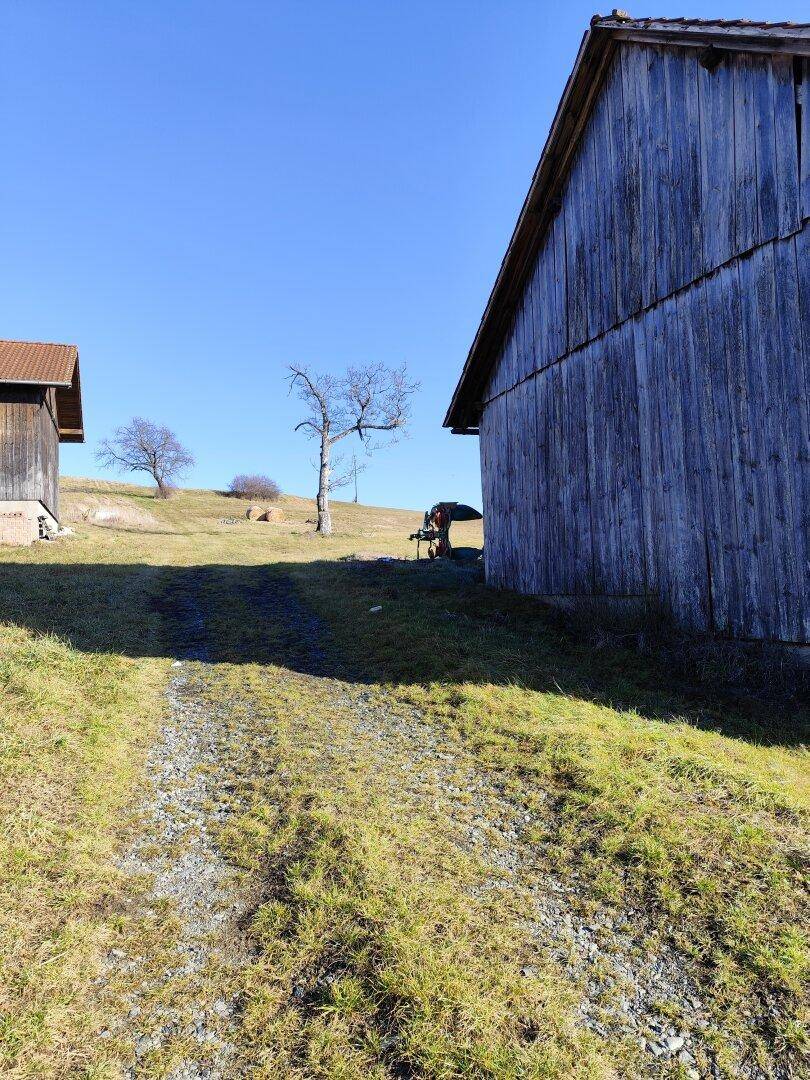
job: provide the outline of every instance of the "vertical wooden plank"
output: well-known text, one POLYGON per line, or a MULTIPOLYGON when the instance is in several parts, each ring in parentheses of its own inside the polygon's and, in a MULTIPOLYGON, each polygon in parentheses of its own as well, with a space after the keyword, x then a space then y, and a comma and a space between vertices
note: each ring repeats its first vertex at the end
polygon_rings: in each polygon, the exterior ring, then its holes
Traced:
MULTIPOLYGON (((799 262, 796 239, 791 237, 774 245, 775 297, 774 320, 778 334, 776 354, 781 368, 780 377, 783 393, 783 414, 779 425, 783 440, 786 473, 792 506, 792 536, 787 540, 792 546, 795 577, 794 607, 790 620, 796 635, 787 640, 810 641, 810 404, 807 399, 810 388, 810 362, 802 332, 799 290, 799 262)), ((809 274, 807 253, 803 253, 805 262, 804 273, 809 274)), ((805 237, 810 227, 806 225, 804 231, 805 237)))
POLYGON ((518 356, 516 326, 516 320, 513 314, 505 344, 504 371, 504 375, 502 385, 502 392, 506 391, 514 385, 517 380, 518 362, 518 356))
POLYGON ((598 99, 586 126, 580 143, 582 158, 584 198, 582 205, 582 212, 586 242, 586 303, 588 314, 588 338, 594 337, 605 329, 602 316, 604 284, 602 277, 600 231, 603 215, 602 210, 605 200, 600 191, 597 181, 596 148, 598 117, 600 112, 598 99))
MULTIPOLYGON (((787 401, 780 343, 780 328, 775 319, 779 301, 776 294, 789 287, 789 280, 782 281, 776 286, 774 244, 767 244, 753 253, 750 262, 756 288, 750 298, 755 304, 751 325, 754 362, 759 358, 759 383, 752 379, 751 388, 756 390, 758 428, 763 433, 762 462, 769 509, 770 536, 774 568, 774 598, 776 602, 774 633, 779 640, 796 640, 798 632, 797 620, 799 583, 796 569, 792 490, 788 468, 789 451, 786 442, 787 401)), ((788 314, 783 301, 780 306, 783 314, 788 314)))
POLYGON ((490 439, 489 420, 491 413, 491 405, 484 405, 479 421, 479 453, 481 477, 484 547, 483 551, 485 579, 488 585, 494 585, 493 560, 495 552, 495 539, 493 534, 494 512, 490 462, 490 439))
POLYGON ((634 261, 637 269, 639 254, 638 219, 638 155, 636 147, 627 148, 627 130, 631 122, 625 109, 623 84, 625 68, 624 47, 620 44, 611 69, 608 98, 610 129, 611 158, 614 164, 613 181, 614 216, 613 249, 615 253, 617 320, 622 321, 638 308, 640 303, 640 285, 637 273, 634 274, 634 261))
POLYGON ((743 285, 738 265, 734 263, 720 271, 706 283, 711 307, 720 307, 722 322, 722 339, 729 408, 732 465, 738 527, 737 575, 740 586, 736 606, 740 613, 742 637, 762 637, 763 576, 767 584, 771 576, 770 571, 763 573, 763 562, 767 570, 770 557, 761 544, 757 525, 755 473, 752 467, 753 456, 748 403, 748 366, 745 361, 746 338, 742 308, 743 302, 743 285))
POLYGON ((669 557, 671 561, 672 599, 673 609, 680 623, 692 629, 705 630, 708 624, 708 580, 699 496, 695 489, 695 476, 687 455, 686 423, 689 407, 685 400, 689 393, 689 380, 684 368, 684 335, 679 299, 676 295, 661 305, 664 322, 664 346, 659 358, 663 364, 659 370, 662 431, 662 463, 669 532, 669 557))
POLYGON ((636 311, 640 305, 649 305, 656 296, 655 236, 655 191, 648 69, 649 51, 646 46, 625 43, 622 48, 623 66, 623 81, 622 86, 625 120, 625 152, 627 156, 628 198, 627 212, 635 217, 635 228, 629 216, 626 223, 629 229, 631 271, 639 287, 631 289, 632 298, 628 311, 636 311))
MULTIPOLYGON (((799 398, 797 410, 802 428, 807 424, 810 411, 810 221, 805 221, 803 228, 795 238, 799 327, 799 361, 795 368, 799 398)), ((804 435, 796 449, 796 458, 794 486, 799 492, 797 503, 802 508, 796 519, 801 533, 798 551, 804 551, 803 641, 810 642, 810 597, 807 583, 810 579, 810 449, 807 439, 804 435)))
POLYGON ((512 486, 507 401, 507 392, 497 398, 495 418, 497 426, 497 443, 498 453, 496 481, 499 492, 499 511, 498 522, 501 553, 501 588, 511 588, 514 580, 514 554, 512 530, 512 486))
POLYGON ((800 175, 801 201, 801 216, 806 219, 810 218, 810 58, 805 57, 800 60, 800 69, 801 80, 799 90, 799 138, 800 142, 799 155, 801 164, 800 175))
POLYGON ((740 601, 740 580, 738 570, 738 532, 736 498, 731 452, 730 407, 725 368, 726 342, 721 300, 718 287, 722 277, 716 273, 689 294, 687 301, 691 308, 689 323, 699 416, 697 424, 701 437, 701 462, 702 492, 709 563, 713 622, 716 630, 725 634, 741 634, 743 623, 740 601))
POLYGON ((669 50, 662 47, 651 47, 648 53, 649 105, 650 110, 649 147, 646 156, 652 188, 652 204, 654 223, 654 249, 651 253, 655 261, 656 297, 668 296, 678 285, 680 274, 677 253, 681 245, 680 221, 676 221, 672 204, 673 190, 675 182, 672 172, 665 61, 665 55, 669 50))
POLYGON ((673 318, 677 333, 677 353, 671 362, 673 395, 677 397, 682 435, 679 444, 682 453, 683 495, 686 516, 684 542, 687 546, 689 602, 693 611, 694 624, 703 629, 712 629, 714 616, 712 587, 710 538, 704 501, 705 474, 707 463, 705 450, 707 434, 701 423, 701 382, 699 378, 694 335, 699 289, 695 288, 676 295, 673 299, 673 318))
POLYGON ((549 511, 548 536, 550 545, 548 571, 550 593, 559 595, 566 592, 571 576, 569 568, 571 562, 569 553, 570 531, 566 515, 566 498, 563 433, 565 420, 562 387, 561 364, 556 364, 548 370, 548 479, 549 511))
POLYGON ((509 446, 509 436, 506 394, 502 394, 495 402, 495 411, 493 419, 495 424, 497 453, 495 481, 498 493, 498 509, 497 525, 499 536, 500 562, 500 586, 509 589, 514 578, 513 566, 514 562, 513 551, 511 501, 512 487, 509 446))
POLYGON ((503 346, 501 346, 498 351, 497 357, 488 378, 482 394, 482 401, 487 402, 496 396, 499 390, 503 360, 503 346))
POLYGON ((584 384, 587 418, 587 445, 589 496, 592 536, 592 570, 593 590, 595 595, 603 595, 608 591, 607 568, 608 563, 607 546, 610 534, 610 525, 606 496, 606 476, 609 466, 604 430, 605 390, 604 338, 590 346, 584 373, 584 384))
POLYGON ((771 58, 762 56, 751 58, 753 77, 753 100, 755 115, 754 140, 757 177, 758 233, 761 242, 773 238, 779 232, 779 217, 777 205, 777 174, 776 139, 774 121, 774 82, 771 58))
POLYGON ((743 468, 749 475, 749 489, 753 513, 751 517, 752 544, 756 551, 759 576, 759 609, 756 614, 761 630, 754 636, 775 637, 778 627, 777 589, 774 570, 773 531, 769 485, 768 448, 766 444, 759 349, 758 296, 759 262, 751 254, 735 262, 740 284, 741 314, 738 340, 735 344, 736 362, 740 367, 741 385, 745 388, 744 417, 746 442, 743 449, 743 468))
POLYGON ((651 397, 652 393, 647 336, 647 324, 650 319, 639 316, 628 322, 633 344, 632 354, 635 370, 638 406, 638 435, 644 591, 649 594, 658 593, 657 547, 655 541, 655 530, 657 521, 656 502, 657 491, 653 481, 654 418, 651 397))
POLYGON ((589 331, 588 320, 588 244, 586 232, 585 200, 585 164, 583 160, 583 149, 582 145, 576 155, 566 186, 564 198, 565 214, 566 268, 568 345, 569 351, 587 340, 589 331))
POLYGON ((554 299, 552 323, 554 345, 553 356, 557 358, 565 354, 569 347, 568 311, 567 296, 568 289, 567 272, 565 209, 564 204, 554 221, 553 230, 553 259, 554 299))
POLYGON ((703 231, 703 261, 704 273, 729 260, 734 250, 736 193, 734 179, 734 92, 731 63, 724 59, 711 73, 700 65, 698 69, 698 85, 701 120, 701 187, 703 231))
POLYGON ((520 378, 525 379, 534 369, 534 341, 533 318, 530 285, 530 279, 524 288, 524 292, 521 304, 521 312, 522 332, 521 336, 522 352, 520 371, 520 378))
POLYGON ((798 442, 791 441, 791 433, 808 447, 806 426, 802 424, 799 409, 799 384, 796 377, 802 366, 798 348, 798 305, 790 303, 794 288, 792 242, 777 240, 762 249, 763 275, 759 321, 763 341, 760 353, 764 388, 767 392, 766 411, 769 442, 772 499, 778 508, 777 519, 781 529, 774 546, 775 563, 782 577, 777 581, 779 595, 784 606, 780 613, 780 640, 799 641, 802 635, 803 594, 808 590, 808 580, 803 574, 801 543, 801 524, 795 519, 802 511, 801 493, 793 487, 798 442))
POLYGON ((676 241, 671 243, 676 288, 695 280, 702 271, 702 232, 700 154, 701 150, 700 127, 700 104, 698 90, 698 62, 694 49, 665 49, 664 59, 667 105, 667 136, 670 152, 673 183, 672 197, 672 216, 676 241))
POLYGON ((513 386, 523 377, 524 349, 523 335, 524 331, 523 309, 524 297, 522 297, 516 302, 513 319, 512 332, 514 344, 514 365, 509 384, 509 389, 513 386))
POLYGON ((665 609, 672 608, 671 561, 669 555, 670 537, 665 486, 668 482, 663 466, 661 399, 661 355, 664 350, 662 305, 658 305, 638 318, 634 331, 635 339, 636 374, 640 407, 640 463, 644 498, 646 567, 649 587, 665 609))
POLYGON ((615 368, 613 422, 615 429, 616 458, 615 462, 616 502, 619 540, 616 562, 619 571, 618 590, 625 595, 638 595, 644 592, 642 511, 641 503, 639 452, 639 410, 633 353, 633 336, 631 324, 625 324, 612 333, 612 357, 615 368))
POLYGON ((538 430, 537 385, 538 376, 534 375, 526 384, 525 395, 525 417, 527 436, 529 443, 529 471, 526 477, 526 489, 528 505, 530 570, 530 590, 534 595, 540 591, 540 567, 539 562, 541 538, 540 520, 541 516, 540 489, 538 481, 540 469, 540 434, 538 430))
POLYGON ((523 488, 523 482, 525 474, 525 460, 526 442, 521 426, 522 415, 521 402, 524 384, 520 383, 508 392, 505 398, 507 413, 507 424, 509 432, 509 470, 510 492, 511 550, 514 563, 513 573, 509 582, 509 588, 522 593, 526 593, 526 565, 527 561, 526 540, 526 505, 523 488))
POLYGON ((544 595, 551 593, 549 564, 550 566, 551 546, 549 536, 550 518, 549 451, 548 447, 549 435, 548 404, 549 368, 537 375, 535 382, 536 436, 537 442, 536 458, 537 462, 537 498, 538 548, 536 562, 536 574, 537 592, 544 595))
POLYGON ((645 46, 638 49, 636 65, 636 84, 640 147, 640 196, 642 257, 640 266, 642 275, 642 299, 645 305, 650 304, 660 295, 657 282, 657 229, 656 210, 657 188, 655 161, 658 152, 657 134, 654 130, 651 103, 649 73, 655 46, 645 46))
POLYGON ((774 125, 777 184, 777 208, 778 226, 776 231, 768 236, 787 236, 799 228, 801 221, 801 203, 798 152, 798 139, 796 105, 796 90, 793 73, 792 57, 776 55, 770 58, 769 73, 773 88, 774 125))
POLYGON ((754 105, 754 59, 748 54, 738 53, 732 57, 734 112, 735 225, 735 252, 743 252, 752 248, 759 240, 758 223, 758 197, 756 163, 756 144, 755 140, 756 120, 754 105))
POLYGON ((615 220, 617 187, 615 179, 616 165, 612 159, 610 99, 613 89, 608 86, 603 91, 598 103, 594 124, 594 191, 598 193, 595 200, 596 230, 599 272, 599 331, 603 332, 617 323, 617 273, 615 243, 615 220))
POLYGON ((521 435, 520 460, 522 473, 520 486, 522 503, 521 527, 522 533, 521 562, 522 591, 528 594, 536 593, 538 584, 537 563, 538 537, 537 532, 538 505, 537 494, 537 449, 535 377, 524 380, 514 392, 518 395, 517 410, 521 435))
POLYGON ((490 527, 489 531, 490 555, 488 567, 494 587, 504 587, 506 578, 507 541, 508 537, 504 528, 504 519, 508 486, 503 455, 504 450, 501 413, 503 398, 498 396, 487 408, 487 429, 488 467, 490 498, 490 527))
POLYGON ((575 354, 561 365, 565 390, 565 422, 564 436, 569 544, 572 556, 568 591, 580 595, 589 595, 593 592, 591 526, 588 477, 587 418, 584 370, 591 352, 589 347, 575 354))
POLYGON ((531 300, 532 314, 532 347, 533 365, 532 370, 536 371, 545 365, 549 345, 548 338, 548 296, 543 284, 548 250, 548 233, 541 247, 532 272, 529 291, 531 300))

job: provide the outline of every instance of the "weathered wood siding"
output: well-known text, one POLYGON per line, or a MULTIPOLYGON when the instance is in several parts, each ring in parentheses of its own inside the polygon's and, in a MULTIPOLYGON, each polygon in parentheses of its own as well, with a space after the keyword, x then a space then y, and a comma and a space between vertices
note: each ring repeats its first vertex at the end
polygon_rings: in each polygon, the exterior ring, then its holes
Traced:
POLYGON ((2 385, 0 389, 0 500, 40 500, 58 521, 59 438, 53 411, 53 390, 45 392, 39 388, 2 385))
POLYGON ((796 81, 806 102, 808 65, 775 56, 730 55, 712 74, 699 65, 695 50, 622 44, 578 148, 556 220, 546 235, 486 393, 480 426, 488 578, 497 585, 545 595, 657 596, 684 625, 747 637, 810 642, 810 432, 808 425, 810 326, 810 108, 796 109, 796 81))

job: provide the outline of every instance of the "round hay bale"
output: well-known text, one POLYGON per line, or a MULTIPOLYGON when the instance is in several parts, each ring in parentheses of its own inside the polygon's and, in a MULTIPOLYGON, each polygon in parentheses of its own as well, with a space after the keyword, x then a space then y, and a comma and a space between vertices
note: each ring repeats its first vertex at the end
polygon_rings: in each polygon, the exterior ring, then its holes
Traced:
POLYGON ((281 522, 284 518, 284 513, 279 507, 273 507, 266 510, 261 520, 268 522, 281 522))
POLYGON ((261 519, 265 512, 263 507, 256 505, 250 505, 246 511, 246 518, 251 521, 256 521, 261 519))

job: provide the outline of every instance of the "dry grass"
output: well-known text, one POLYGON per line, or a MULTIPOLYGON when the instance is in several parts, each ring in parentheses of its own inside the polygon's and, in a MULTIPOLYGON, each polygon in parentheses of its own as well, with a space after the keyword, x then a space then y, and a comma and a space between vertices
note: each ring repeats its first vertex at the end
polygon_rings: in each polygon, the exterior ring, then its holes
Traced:
MULTIPOLYGON (((295 636, 282 636, 257 601, 268 570, 293 580, 300 596, 318 613, 353 686, 387 709, 418 708, 529 809, 552 805, 555 812, 536 839, 538 859, 560 876, 576 873, 594 904, 634 905, 691 959, 724 1038, 742 1037, 771 1053, 800 1053, 807 967, 806 912, 807 706, 725 693, 715 680, 692 681, 629 644, 608 639, 594 649, 529 600, 489 592, 453 568, 357 560, 356 555, 413 556, 407 535, 421 523, 421 513, 334 504, 335 536, 312 535, 313 502, 283 495, 284 523, 221 523, 233 513, 233 499, 193 490, 158 504, 144 488, 67 480, 66 496, 118 499, 156 518, 159 527, 125 529, 80 522, 71 540, 1 553, 0 569, 0 692, 3 702, 0 945, 4 987, 0 1071, 14 1077, 93 1073, 105 1059, 90 1034, 103 1022, 91 982, 115 933, 122 933, 113 856, 126 826, 126 801, 139 782, 143 745, 155 727, 170 660, 154 601, 189 566, 200 567, 214 645, 207 692, 232 718, 230 757, 239 784, 227 848, 265 894, 253 927, 262 954, 246 976, 244 1037, 262 1076, 387 1076, 392 1059, 423 1077, 636 1076, 641 1072, 626 1048, 601 1046, 569 1021, 574 991, 552 964, 531 985, 516 976, 515 918, 505 900, 483 906, 457 885, 481 873, 476 861, 446 848, 428 797, 420 810, 407 812, 391 770, 368 758, 328 757, 350 724, 350 709, 324 701, 319 682, 303 674, 295 636), (749 1012, 767 1001, 771 1026, 752 1031, 749 1012), (316 978, 334 968, 337 981, 316 978)), ((472 522, 455 532, 456 542, 475 545, 481 525, 472 522)))
MULTIPOLYGON (((121 890, 113 864, 126 800, 139 777, 144 745, 160 714, 161 665, 103 652, 84 652, 58 637, 7 623, 0 628, 0 690, 3 719, 0 752, 0 1070, 4 1078, 77 1074, 92 1057, 92 1041, 101 1020, 92 984, 115 929, 114 900, 121 890)), ((40 597, 22 595, 19 603, 40 602, 40 597)))

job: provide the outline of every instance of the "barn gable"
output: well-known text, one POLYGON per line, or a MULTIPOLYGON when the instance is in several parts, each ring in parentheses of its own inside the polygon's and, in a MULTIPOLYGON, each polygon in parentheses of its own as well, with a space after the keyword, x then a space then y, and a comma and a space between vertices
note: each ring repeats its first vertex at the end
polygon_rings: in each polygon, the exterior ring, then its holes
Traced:
POLYGON ((792 233, 810 213, 810 57, 810 25, 688 22, 684 20, 633 20, 613 17, 595 20, 583 43, 444 424, 461 430, 476 426, 482 400, 589 340, 757 244, 792 233))
POLYGON ((744 637, 810 641, 808 350, 810 343, 810 103, 808 99, 810 28, 600 20, 587 36, 565 97, 580 104, 576 122, 558 112, 555 129, 569 123, 569 140, 550 139, 445 422, 456 430, 480 429, 488 579, 493 584, 548 596, 657 597, 684 625, 744 637))

